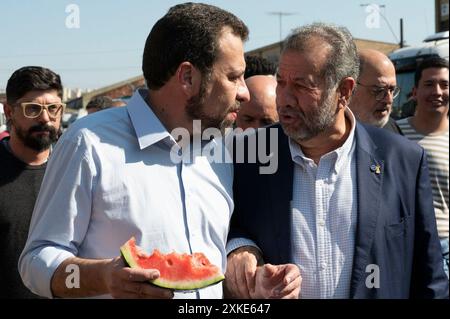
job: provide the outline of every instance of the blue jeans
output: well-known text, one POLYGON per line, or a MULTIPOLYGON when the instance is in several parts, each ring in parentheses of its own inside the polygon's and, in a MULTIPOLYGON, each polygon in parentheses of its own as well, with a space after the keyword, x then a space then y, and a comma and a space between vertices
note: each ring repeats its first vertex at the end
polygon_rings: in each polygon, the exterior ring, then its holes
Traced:
POLYGON ((449 238, 445 238, 447 239, 442 239, 440 240, 443 258, 444 268, 445 274, 446 272, 447 277, 449 277, 449 238))

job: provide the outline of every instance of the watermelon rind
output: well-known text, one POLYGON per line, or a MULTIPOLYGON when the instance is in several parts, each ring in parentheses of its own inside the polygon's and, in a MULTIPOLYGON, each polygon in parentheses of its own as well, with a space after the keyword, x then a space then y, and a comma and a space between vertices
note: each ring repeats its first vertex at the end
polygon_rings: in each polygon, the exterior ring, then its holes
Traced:
MULTIPOLYGON (((225 278, 223 274, 219 274, 213 277, 201 280, 176 281, 178 282, 166 280, 162 278, 158 278, 154 280, 150 280, 150 283, 154 285, 159 287, 164 288, 175 290, 182 292, 190 292, 217 284, 224 280, 225 278)), ((132 256, 131 249, 128 241, 120 248, 121 254, 125 261, 127 265, 131 268, 141 268, 137 263, 132 256)))
POLYGON ((188 292, 199 289, 205 288, 215 284, 217 284, 226 278, 222 275, 218 275, 218 276, 203 280, 178 281, 176 282, 169 281, 159 278, 150 282, 159 287, 171 289, 176 290, 184 290, 188 292))
POLYGON ((124 259, 125 259, 127 266, 129 266, 131 268, 138 268, 138 266, 132 256, 130 247, 129 246, 129 242, 127 242, 127 243, 120 247, 121 254, 124 259))

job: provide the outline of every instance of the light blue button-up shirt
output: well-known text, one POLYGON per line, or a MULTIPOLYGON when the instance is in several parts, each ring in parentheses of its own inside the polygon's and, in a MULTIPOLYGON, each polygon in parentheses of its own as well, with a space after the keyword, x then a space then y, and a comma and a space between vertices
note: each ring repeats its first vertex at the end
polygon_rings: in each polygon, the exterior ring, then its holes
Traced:
POLYGON ((316 299, 333 298, 349 298, 356 232, 357 212, 356 166, 355 155, 355 119, 348 107, 345 113, 346 117, 351 123, 351 130, 347 139, 341 147, 322 156, 317 166, 312 159, 306 157, 298 144, 289 139, 289 144, 294 167, 292 211, 292 250, 293 262, 299 266, 302 278, 300 298, 312 298, 316 299))
MULTIPOLYGON (((195 161, 174 163, 170 154, 179 151, 178 146, 144 100, 146 91, 142 90, 135 93, 127 107, 110 109, 90 115, 74 123, 57 144, 50 159, 33 214, 28 240, 19 261, 19 271, 26 286, 34 293, 52 298, 50 287, 51 278, 58 265, 66 259, 74 256, 93 259, 112 258, 120 254, 119 249, 131 236, 135 236, 138 244, 149 254, 156 248, 165 253, 175 251, 181 253, 202 252, 224 272, 226 265, 225 246, 231 214, 233 210, 232 191, 232 165, 212 163, 204 156, 197 156, 195 161)), ((192 293, 175 294, 175 298, 222 298, 222 285, 218 284, 192 293)), ((220 147, 223 142, 213 140, 202 147, 211 147, 211 142, 220 147)))

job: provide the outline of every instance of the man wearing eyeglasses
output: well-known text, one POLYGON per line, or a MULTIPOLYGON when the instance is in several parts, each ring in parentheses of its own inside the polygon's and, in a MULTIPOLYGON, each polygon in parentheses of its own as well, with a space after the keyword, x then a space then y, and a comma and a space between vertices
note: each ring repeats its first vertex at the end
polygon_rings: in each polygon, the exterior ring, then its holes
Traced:
POLYGON ((7 101, 4 108, 10 135, 0 141, 0 278, 0 298, 30 298, 34 296, 23 284, 17 269, 18 259, 27 239, 28 229, 35 201, 40 188, 52 144, 56 142, 60 132, 61 118, 64 106, 61 102, 62 94, 62 85, 59 75, 46 68, 30 66, 15 71, 7 82, 6 93, 7 101))
POLYGON ((398 96, 400 89, 396 85, 396 75, 394 66, 387 56, 378 51, 370 49, 359 50, 360 66, 360 75, 349 106, 353 112, 358 121, 378 127, 386 129, 396 133, 401 134, 399 129, 395 122, 390 116, 394 99, 398 96))

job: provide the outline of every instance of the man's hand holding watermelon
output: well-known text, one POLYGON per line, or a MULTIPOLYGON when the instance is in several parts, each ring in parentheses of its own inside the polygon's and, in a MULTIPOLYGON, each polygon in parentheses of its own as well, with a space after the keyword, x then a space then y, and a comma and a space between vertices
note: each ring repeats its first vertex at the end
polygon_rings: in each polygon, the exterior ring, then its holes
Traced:
POLYGON ((147 282, 159 278, 159 271, 155 269, 146 269, 128 268, 120 256, 113 259, 94 260, 90 260, 74 257, 76 258, 69 258, 60 265, 54 274, 51 283, 52 292, 55 297, 84 297, 110 294, 113 298, 156 298, 160 299, 167 298, 173 298, 173 291, 151 285, 147 282), (76 289, 69 289, 66 284, 68 274, 66 270, 69 265, 76 265, 79 267, 80 287, 76 289))
POLYGON ((157 279, 160 275, 159 271, 156 269, 151 269, 129 268, 125 264, 122 257, 116 257, 110 265, 109 272, 106 277, 106 284, 111 295, 115 298, 155 298, 162 299, 173 298, 174 295, 172 290, 159 287, 147 284, 149 281, 157 279))

